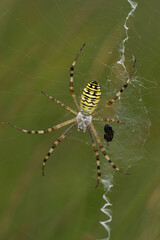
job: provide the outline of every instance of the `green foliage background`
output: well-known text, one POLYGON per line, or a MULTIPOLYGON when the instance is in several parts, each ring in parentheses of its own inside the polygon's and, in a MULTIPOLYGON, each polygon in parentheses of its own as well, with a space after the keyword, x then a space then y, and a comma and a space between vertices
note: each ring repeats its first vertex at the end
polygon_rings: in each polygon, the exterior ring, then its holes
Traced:
MULTIPOLYGON (((76 67, 74 88, 79 97, 85 84, 93 77, 101 80, 102 92, 105 81, 106 69, 102 63, 97 64, 96 59, 111 65, 119 58, 118 45, 125 37, 124 21, 131 8, 127 1, 89 0, 47 1, 37 0, 5 0, 0 2, 0 156, 0 239, 11 240, 46 239, 87 240, 104 238, 107 234, 99 222, 108 218, 99 210, 105 203, 102 197, 104 192, 102 184, 95 190, 96 178, 96 169, 94 156, 91 147, 84 143, 88 141, 87 136, 74 130, 72 135, 58 147, 47 164, 45 177, 41 177, 41 165, 44 155, 54 141, 65 129, 59 130, 53 134, 31 136, 17 131, 9 127, 7 123, 9 121, 20 127, 28 129, 43 129, 64 121, 72 117, 70 113, 50 101, 40 93, 42 89, 73 108, 74 104, 69 92, 69 68, 79 48, 85 40, 87 44, 76 67), (108 56, 106 49, 113 53, 108 56)), ((132 175, 128 177, 120 174, 114 174, 114 187, 108 196, 112 205, 111 240, 160 240, 160 194, 159 125, 160 113, 159 109, 160 43, 160 33, 159 29, 160 15, 160 4, 158 0, 148 2, 141 0, 132 18, 128 21, 130 39, 126 44, 126 60, 131 59, 133 54, 137 59, 136 74, 150 80, 143 83, 147 90, 143 92, 143 101, 148 111, 148 117, 151 122, 150 134, 143 149, 143 158, 131 166, 130 171, 132 175)), ((131 61, 127 61, 127 70, 131 69, 131 61)), ((139 152, 140 146, 133 150, 136 156, 139 152)), ((103 128, 97 127, 103 137, 103 128)), ((140 113, 135 109, 135 117, 140 113)), ((135 141, 128 137, 127 141, 135 141)))

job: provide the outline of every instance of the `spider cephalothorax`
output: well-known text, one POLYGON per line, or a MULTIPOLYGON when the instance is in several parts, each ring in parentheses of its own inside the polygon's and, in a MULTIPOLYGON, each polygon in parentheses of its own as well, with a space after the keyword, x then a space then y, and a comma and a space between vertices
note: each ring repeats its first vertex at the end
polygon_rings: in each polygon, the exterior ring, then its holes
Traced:
POLYGON ((136 59, 134 62, 132 70, 130 75, 128 79, 117 94, 116 94, 114 98, 109 101, 101 108, 97 112, 95 110, 99 102, 101 95, 101 91, 100 86, 96 81, 92 81, 87 84, 83 91, 81 96, 80 107, 77 101, 73 87, 73 81, 74 67, 81 52, 85 44, 83 44, 71 66, 70 71, 70 91, 78 110, 78 112, 56 99, 50 96, 42 91, 43 94, 69 111, 73 113, 76 117, 67 121, 56 125, 52 127, 45 130, 27 130, 19 128, 14 125, 10 123, 9 124, 13 127, 26 133, 33 134, 41 134, 48 133, 67 125, 73 123, 53 144, 43 161, 42 169, 42 173, 44 176, 44 170, 45 164, 51 154, 55 148, 77 124, 79 130, 85 131, 88 130, 94 152, 96 157, 97 169, 98 179, 97 186, 99 185, 101 173, 100 170, 100 165, 98 149, 97 150, 96 141, 99 146, 102 153, 111 166, 118 171, 127 174, 129 173, 124 172, 117 167, 111 160, 107 154, 105 149, 102 144, 98 134, 92 122, 93 121, 104 121, 116 123, 122 123, 121 121, 107 118, 94 118, 94 115, 113 104, 116 100, 122 93, 127 87, 131 79, 135 67, 136 59))
POLYGON ((81 112, 80 111, 77 115, 76 121, 78 126, 78 130, 80 130, 84 132, 85 132, 87 128, 90 124, 92 121, 92 116, 90 115, 85 115, 81 112))

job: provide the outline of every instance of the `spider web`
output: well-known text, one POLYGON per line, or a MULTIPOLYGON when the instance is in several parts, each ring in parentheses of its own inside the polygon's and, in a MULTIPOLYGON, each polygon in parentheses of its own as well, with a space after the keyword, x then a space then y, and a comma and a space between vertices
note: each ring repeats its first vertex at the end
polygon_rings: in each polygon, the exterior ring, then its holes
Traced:
MULTIPOLYGON (((81 36, 77 32, 77 35, 71 44, 69 36, 65 38, 65 34, 59 30, 62 24, 66 26, 67 31, 73 34, 72 26, 66 24, 69 13, 64 14, 64 9, 61 1, 53 1, 57 10, 56 15, 61 21, 60 27, 50 21, 50 17, 43 13, 42 7, 36 2, 27 4, 26 16, 21 15, 21 8, 18 8, 18 2, 10 1, 5 1, 1 3, 1 14, 0 23, 5 32, 5 27, 11 18, 13 21, 13 26, 10 25, 10 35, 7 39, 3 39, 3 35, 1 32, 0 44, 3 56, 0 65, 2 76, 6 82, 2 82, 2 87, 0 93, 4 102, 8 99, 12 99, 13 103, 14 113, 8 103, 4 106, 8 106, 8 114, 0 121, 2 128, 7 124, 9 117, 18 122, 23 121, 23 125, 27 124, 36 129, 37 124, 37 120, 41 119, 48 127, 53 125, 53 119, 44 118, 50 114, 50 106, 46 107, 47 100, 41 100, 41 95, 38 90, 49 89, 52 83, 54 87, 51 92, 54 97, 61 100, 69 106, 73 106, 69 91, 64 90, 68 87, 67 79, 70 66, 78 48, 77 43, 84 43, 83 30, 81 36), (32 11, 32 7, 34 10, 31 19, 36 14, 35 20, 41 19, 43 27, 35 32, 36 22, 34 22, 33 27, 26 21, 30 21, 27 17, 28 12, 32 11), (18 28, 17 32, 22 39, 19 39, 19 46, 16 44, 17 38, 14 39, 14 28, 18 28), (36 43, 43 47, 41 52, 36 52, 36 43), (18 106, 16 102, 23 97, 23 104, 18 106), (56 42, 52 45, 52 32, 56 38, 56 42), (18 112, 22 108, 30 109, 30 113, 24 111, 18 112), (34 48, 26 46, 35 41, 34 48), (36 107, 40 100, 41 112, 36 107), (52 51, 52 57, 48 57, 52 51), (21 80, 26 81, 22 85, 21 80), (75 47, 73 52, 72 43, 75 47), (30 73, 31 68, 35 69, 30 73), (42 68, 38 68, 38 63, 42 68), (44 69, 47 69, 46 73, 44 73, 44 69), (33 67, 27 67, 31 64, 33 67), (60 78, 57 76, 60 72, 60 78), (49 37, 45 38, 45 34, 49 37), (28 119, 32 119, 30 123, 28 119), (64 100, 67 99, 68 103, 64 100)), ((127 45, 132 37, 130 30, 133 29, 137 39, 141 38, 132 25, 132 20, 138 4, 135 1, 124 1, 120 11, 123 17, 123 21, 118 30, 118 34, 122 36, 116 43, 116 47, 113 51, 106 45, 111 39, 103 40, 104 45, 95 41, 99 38, 104 39, 106 29, 105 24, 102 26, 87 25, 81 20, 82 16, 87 19, 87 11, 88 9, 93 11, 90 17, 95 23, 100 16, 96 17, 93 12, 98 8, 96 2, 88 1, 83 9, 76 15, 75 20, 79 27, 89 32, 87 40, 87 45, 76 65, 75 76, 76 81, 75 86, 76 93, 79 98, 85 84, 92 79, 100 82, 102 90, 102 94, 101 107, 117 93, 128 77, 133 64, 134 54, 133 47, 129 52, 127 45), (104 37, 101 30, 99 35, 94 35, 94 29, 103 28, 104 37), (87 72, 88 64, 91 71, 87 72), (103 75, 99 69, 103 69, 104 73, 103 75), (101 52, 97 53, 99 48, 101 48, 101 52), (128 3, 130 8, 128 11, 128 3), (102 57, 102 52, 105 57, 102 57)), ((100 115, 106 117, 118 119, 125 122, 125 125, 112 125, 115 132, 113 142, 108 146, 103 139, 103 143, 106 148, 108 154, 117 166, 128 171, 139 160, 143 157, 143 147, 149 135, 149 131, 151 124, 148 114, 149 109, 145 105, 143 101, 143 97, 152 87, 156 87, 155 83, 138 74, 138 60, 134 75, 130 84, 126 91, 114 105, 111 109, 107 109, 100 115)), ((108 193, 114 185, 114 170, 105 162, 101 155, 102 183, 106 193, 102 195, 105 203, 101 210, 106 216, 106 220, 100 222, 107 232, 105 239, 110 239, 110 228, 108 224, 112 221, 111 204, 107 196, 108 193)), ((90 141, 86 136, 80 137, 78 133, 74 132, 68 136, 69 142, 73 141, 81 145, 86 145, 92 151, 90 141)), ((18 140, 22 133, 12 132, 12 136, 6 136, 0 139, 2 146, 10 145, 18 140)), ((65 111, 65 114, 59 107, 54 105, 55 110, 51 110, 57 112, 54 119, 58 122, 62 122, 66 119, 71 118, 71 114, 65 111)), ((33 151, 33 147, 28 144, 28 149, 23 153, 17 153, 17 151, 13 151, 14 155, 13 160, 20 156, 27 159, 33 151)), ((61 134, 55 133, 54 135, 44 137, 43 143, 47 146, 57 138, 61 134)), ((23 191, 14 207, 10 202, 11 216, 13 217, 16 210, 21 202, 23 191)), ((104 123, 95 123, 95 126, 102 140, 104 123)), ((10 164, 10 160, 2 159, 0 163, 5 170, 10 164)), ((28 232, 19 229, 30 239, 39 239, 28 232)), ((42 147, 39 154, 38 148, 35 156, 43 155, 46 150, 42 147)), ((30 180, 26 180, 24 185, 29 186, 31 180, 34 176, 33 171, 30 176, 30 180)), ((76 1, 74 14, 81 5, 81 1, 76 1)), ((92 178, 96 178, 96 170, 93 163, 92 174, 92 178)), ((34 169, 39 171, 38 161, 33 164, 34 169)), ((107 3, 102 2, 102 4, 99 8, 108 7, 107 3)), ((46 0, 46 9, 49 10, 50 2, 46 0)), ((13 223, 12 227, 18 229, 18 225, 13 223)), ((6 224, 4 228, 4 232, 8 230, 6 224)), ((107 21, 107 17, 103 15, 104 21, 107 21)), ((28 137, 24 145, 30 141, 28 137)), ((1 105, 2 113, 5 111, 1 105)), ((111 10, 113 5, 109 5, 111 10)), ((8 150, 4 150, 5 155, 8 150)))

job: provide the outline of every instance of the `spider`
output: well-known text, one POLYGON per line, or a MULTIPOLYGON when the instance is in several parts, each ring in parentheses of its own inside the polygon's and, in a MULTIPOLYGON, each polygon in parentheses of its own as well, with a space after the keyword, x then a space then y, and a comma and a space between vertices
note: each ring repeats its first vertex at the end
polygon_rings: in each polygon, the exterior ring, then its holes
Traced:
POLYGON ((123 171, 118 168, 113 162, 107 154, 105 149, 95 128, 92 121, 110 122, 117 123, 122 123, 121 121, 107 118, 95 118, 94 116, 101 111, 113 104, 116 100, 122 93, 127 87, 130 81, 135 68, 136 60, 135 58, 134 63, 129 78, 116 95, 102 107, 97 111, 95 110, 100 100, 101 94, 100 84, 96 81, 92 81, 87 84, 84 89, 81 96, 80 105, 78 104, 74 90, 73 85, 73 78, 75 65, 77 61, 82 50, 86 44, 84 43, 80 49, 70 68, 70 92, 73 98, 75 104, 78 110, 78 112, 72 109, 60 101, 50 96, 46 93, 42 91, 41 92, 50 99, 57 103, 75 115, 75 117, 69 120, 51 127, 45 130, 28 130, 22 129, 10 123, 9 124, 13 127, 25 133, 32 134, 42 134, 49 133, 60 128, 68 125, 72 123, 72 125, 55 141, 45 157, 44 158, 42 166, 42 174, 44 177, 44 168, 47 161, 49 157, 59 143, 70 133, 72 129, 76 126, 78 127, 78 131, 84 131, 82 132, 88 131, 91 141, 92 146, 96 159, 97 171, 98 179, 96 187, 97 187, 100 181, 101 172, 100 169, 100 165, 99 154, 96 143, 97 142, 99 146, 102 153, 110 165, 116 170, 125 174, 130 174, 123 171))

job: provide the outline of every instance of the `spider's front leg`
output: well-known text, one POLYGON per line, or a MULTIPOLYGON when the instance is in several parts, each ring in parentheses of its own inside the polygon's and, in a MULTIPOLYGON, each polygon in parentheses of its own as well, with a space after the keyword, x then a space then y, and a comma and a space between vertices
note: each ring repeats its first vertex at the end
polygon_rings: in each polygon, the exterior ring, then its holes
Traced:
POLYGON ((44 168, 47 161, 49 157, 54 150, 57 145, 64 139, 69 132, 71 132, 71 130, 75 127, 76 123, 75 123, 69 127, 59 138, 55 141, 49 151, 45 157, 43 161, 42 170, 42 174, 44 177, 44 168))
POLYGON ((116 170, 125 174, 130 175, 130 174, 119 169, 114 163, 113 161, 112 163, 112 161, 107 154, 105 149, 103 145, 102 144, 97 132, 92 123, 90 124, 91 130, 92 130, 98 144, 100 148, 102 153, 112 167, 116 170))
POLYGON ((93 116, 92 120, 95 121, 107 122, 105 121, 110 122, 116 123, 125 124, 125 123, 119 120, 112 119, 108 118, 94 118, 93 116))
POLYGON ((92 145, 96 158, 97 167, 97 171, 98 179, 96 187, 98 187, 98 186, 100 182, 101 171, 100 170, 100 163, 98 150, 96 144, 91 130, 89 126, 88 129, 88 131, 91 139, 92 145))
POLYGON ((22 129, 16 126, 9 122, 7 123, 10 125, 14 128, 15 128, 25 133, 32 134, 43 134, 51 132, 58 129, 71 123, 76 121, 76 118, 71 119, 69 120, 54 126, 45 130, 28 130, 22 129))

